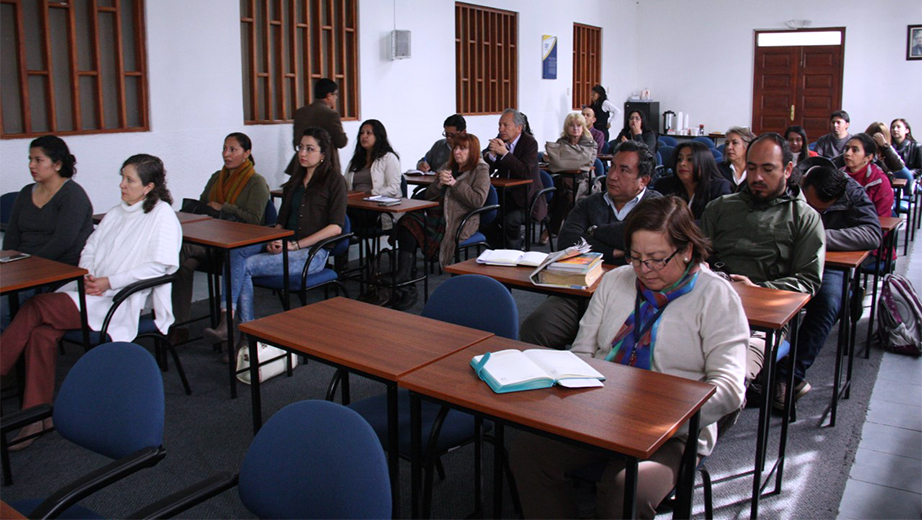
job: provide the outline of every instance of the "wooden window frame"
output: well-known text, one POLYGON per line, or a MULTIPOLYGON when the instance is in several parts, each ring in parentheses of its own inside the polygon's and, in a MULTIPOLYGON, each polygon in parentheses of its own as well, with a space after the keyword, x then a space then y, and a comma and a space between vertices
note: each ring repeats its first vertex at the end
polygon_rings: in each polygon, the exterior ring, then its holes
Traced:
POLYGON ((572 108, 579 111, 583 105, 591 105, 590 91, 593 86, 601 83, 601 76, 602 28, 585 24, 573 23, 573 59, 572 108))
POLYGON ((466 115, 485 115, 501 113, 505 108, 518 108, 518 54, 518 33, 517 12, 485 7, 459 2, 455 2, 456 82, 456 112, 466 115))
POLYGON ((0 113, 0 139, 30 138, 45 135, 74 135, 149 131, 149 121, 144 0, 112 0, 112 6, 99 6, 97 0, 70 0, 66 2, 49 0, 41 0, 37 8, 40 13, 42 68, 28 69, 22 0, 0 0, 0 4, 12 5, 15 11, 15 52, 20 93, 19 110, 22 121, 22 132, 7 132, 0 113), (63 57, 53 55, 49 23, 51 9, 67 10, 67 59, 70 73, 68 78, 71 94, 71 117, 72 129, 64 130, 60 128, 54 93, 55 76, 53 62, 63 57), (114 13, 112 40, 115 46, 114 73, 116 80, 116 92, 117 126, 107 128, 103 79, 99 17, 101 13, 114 13), (88 2, 91 14, 88 18, 88 29, 91 42, 92 69, 80 70, 76 37, 77 26, 75 5, 85 6, 88 2), (43 91, 47 130, 34 130, 32 110, 34 100, 30 98, 29 77, 47 77, 43 91), (125 2, 133 5, 134 36, 133 41, 135 70, 125 71, 125 55, 121 7, 125 2), (95 100, 94 115, 96 128, 84 128, 80 80, 83 76, 96 78, 93 96, 95 100), (140 78, 137 83, 138 125, 129 127, 125 79, 130 77, 140 78))
POLYGON ((243 81, 244 125, 292 123, 296 108, 312 103, 314 83, 321 78, 331 78, 339 87, 338 111, 343 120, 358 120, 360 112, 359 100, 358 35, 358 0, 240 0, 240 10, 243 81), (335 48, 336 52, 323 52, 324 48, 335 48))

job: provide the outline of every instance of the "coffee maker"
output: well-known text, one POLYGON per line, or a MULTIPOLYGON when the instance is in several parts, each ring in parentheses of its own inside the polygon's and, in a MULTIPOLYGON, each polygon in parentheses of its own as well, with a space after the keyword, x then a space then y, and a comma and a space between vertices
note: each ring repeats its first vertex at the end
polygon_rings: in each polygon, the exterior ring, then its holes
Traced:
POLYGON ((676 117, 676 113, 670 110, 668 110, 663 113, 663 134, 668 134, 677 127, 676 117))

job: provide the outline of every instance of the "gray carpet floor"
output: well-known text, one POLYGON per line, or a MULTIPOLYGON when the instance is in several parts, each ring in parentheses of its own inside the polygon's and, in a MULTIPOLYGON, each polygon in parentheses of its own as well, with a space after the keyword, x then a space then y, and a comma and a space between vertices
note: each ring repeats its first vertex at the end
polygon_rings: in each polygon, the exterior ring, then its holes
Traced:
MULTIPOLYGON (((229 399, 226 367, 211 346, 199 341, 182 346, 179 352, 193 389, 193 396, 185 396, 175 368, 164 374, 166 398, 165 460, 152 469, 141 472, 84 501, 85 505, 109 517, 122 517, 143 506, 218 471, 236 471, 252 437, 249 389, 241 383, 237 400, 229 399)), ((815 389, 798 403, 798 421, 790 426, 782 494, 763 498, 761 508, 762 518, 834 518, 852 465, 880 360, 880 351, 872 347, 870 359, 856 358, 851 399, 840 402, 837 427, 820 429, 816 422, 831 398, 836 339, 834 332, 807 377, 815 389)), ((2 499, 7 502, 47 495, 65 483, 104 463, 105 459, 65 441, 56 433, 49 433, 26 450, 11 454, 15 485, 2 488, 2 499)), ((743 411, 737 424, 722 439, 707 464, 717 482, 714 487, 715 517, 726 519, 748 517, 752 477, 728 478, 753 470, 757 408, 743 411)), ((469 446, 450 453, 443 459, 448 479, 435 485, 433 515, 442 518, 460 518, 473 511, 473 449, 469 446)), ((313 361, 296 369, 292 378, 280 376, 263 385, 264 417, 297 400, 323 398, 333 370, 313 361)), ((240 505, 235 491, 230 491, 182 515, 189 518, 245 518, 253 516, 240 505)), ((353 400, 383 392, 382 385, 352 376, 353 400)), ((539 295, 513 290, 522 320, 544 299, 539 295)), ((70 344, 58 364, 59 383, 78 359, 83 348, 70 344)), ((281 311, 279 300, 269 293, 258 291, 257 315, 266 315, 281 311)), ((409 465, 404 462, 400 469, 404 516, 409 516, 409 465)), ((769 468, 777 454, 779 416, 774 415, 768 462, 769 468)), ((588 513, 592 511, 592 486, 579 488, 588 513)), ((703 498, 699 487, 695 496, 695 516, 703 515, 703 498)), ((858 326, 859 345, 863 345, 868 309, 858 326)), ((507 489, 503 517, 515 517, 507 489)), ((485 471, 491 472, 492 451, 488 444, 485 449, 485 471)), ((430 292, 449 276, 442 274, 430 278, 430 292)), ((13 411, 19 405, 14 399, 3 402, 3 412, 13 411)), ((491 504, 490 479, 486 479, 486 504, 491 504)), ((357 284, 349 283, 352 298, 358 294, 357 284)), ((196 310, 205 313, 205 302, 197 302, 196 310)), ((419 313, 423 305, 422 299, 410 312, 419 313)), ((207 322, 198 322, 192 331, 200 330, 207 322)), ((511 430, 507 435, 508 442, 517 434, 511 430)))

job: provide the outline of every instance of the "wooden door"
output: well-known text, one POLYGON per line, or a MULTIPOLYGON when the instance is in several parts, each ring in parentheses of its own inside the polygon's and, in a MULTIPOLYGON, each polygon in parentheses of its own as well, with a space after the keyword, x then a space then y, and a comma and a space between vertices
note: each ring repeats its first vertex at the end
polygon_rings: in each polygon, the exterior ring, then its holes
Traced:
POLYGON ((842 70, 844 45, 817 46, 755 47, 752 130, 757 134, 770 131, 782 133, 787 126, 798 125, 804 127, 811 143, 829 131, 829 117, 831 113, 841 108, 842 70))

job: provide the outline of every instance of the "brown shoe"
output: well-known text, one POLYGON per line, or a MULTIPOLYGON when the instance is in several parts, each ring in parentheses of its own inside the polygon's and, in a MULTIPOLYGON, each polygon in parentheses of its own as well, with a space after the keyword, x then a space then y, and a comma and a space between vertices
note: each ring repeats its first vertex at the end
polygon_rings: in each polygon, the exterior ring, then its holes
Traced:
POLYGON ((203 337, 206 342, 213 344, 226 342, 228 340, 227 331, 227 312, 221 314, 221 318, 216 328, 212 328, 208 327, 203 330, 203 337))

